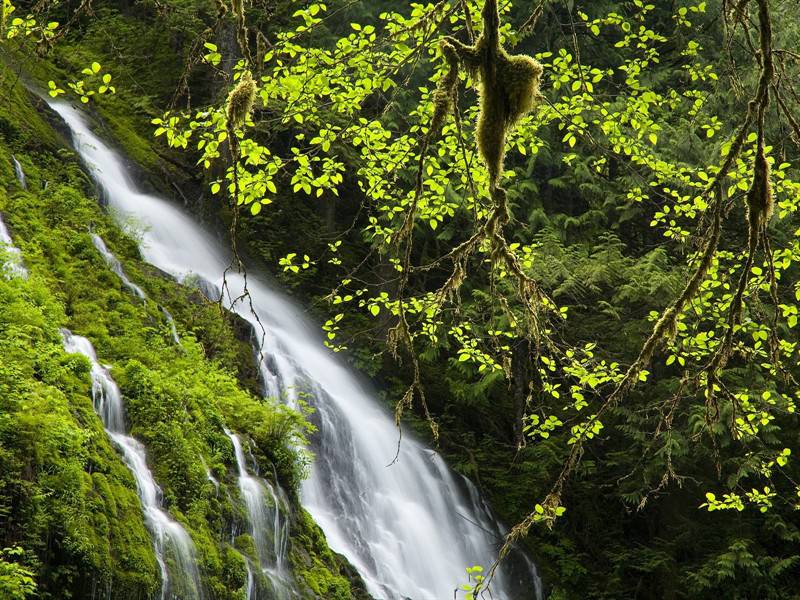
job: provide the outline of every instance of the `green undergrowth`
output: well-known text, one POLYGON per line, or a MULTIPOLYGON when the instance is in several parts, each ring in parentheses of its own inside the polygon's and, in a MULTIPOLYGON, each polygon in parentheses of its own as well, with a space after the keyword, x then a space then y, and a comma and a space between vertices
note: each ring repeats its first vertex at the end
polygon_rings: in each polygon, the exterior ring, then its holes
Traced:
POLYGON ((63 307, 36 275, 29 281, 0 279, 0 469, 0 528, 5 546, 17 545, 24 550, 18 561, 36 574, 40 598, 78 598, 81 589, 113 587, 119 598, 139 598, 157 591, 158 573, 151 542, 143 523, 134 481, 109 444, 98 419, 94 415, 88 385, 88 365, 84 359, 64 354, 57 326, 66 322, 63 307))
POLYGON ((328 600, 347 600, 354 597, 361 599, 369 598, 362 585, 352 586, 351 580, 358 581, 359 579, 352 567, 344 563, 342 559, 330 550, 322 532, 307 512, 301 508, 297 515, 297 530, 296 534, 301 542, 294 547, 290 557, 294 570, 298 575, 318 597, 328 600), (339 565, 338 573, 328 567, 332 564, 339 565))
MULTIPOLYGON (((76 157, 34 107, 34 99, 18 84, 11 95, 0 97, 0 209, 31 274, 30 280, 0 277, 0 545, 12 549, 0 558, 0 584, 31 571, 39 598, 79 598, 110 589, 113 598, 150 599, 160 586, 158 569, 132 477, 109 442, 92 407, 88 360, 63 352, 60 326, 89 338, 122 390, 131 434, 145 444, 153 473, 164 494, 164 508, 187 528, 196 546, 208 595, 219 600, 244 598, 245 565, 230 536, 232 525, 243 523, 233 450, 223 428, 231 428, 254 443, 254 454, 268 478, 274 476, 297 506, 297 489, 310 459, 300 448, 310 427, 304 417, 276 401, 260 399, 252 355, 243 325, 189 288, 182 287, 140 260, 135 240, 120 229, 97 205, 92 185, 76 157), (127 291, 91 243, 90 226, 122 262, 128 277, 148 293, 145 303, 127 291), (28 178, 28 190, 21 189, 14 176, 10 154, 21 162, 28 178), (175 344, 160 306, 174 315, 181 344, 175 344)), ((342 559, 330 552, 319 529, 301 509, 293 508, 291 554, 304 598, 353 598, 342 559)), ((14 74, 0 64, 0 82, 14 74)), ((235 541, 246 552, 247 535, 235 541)))

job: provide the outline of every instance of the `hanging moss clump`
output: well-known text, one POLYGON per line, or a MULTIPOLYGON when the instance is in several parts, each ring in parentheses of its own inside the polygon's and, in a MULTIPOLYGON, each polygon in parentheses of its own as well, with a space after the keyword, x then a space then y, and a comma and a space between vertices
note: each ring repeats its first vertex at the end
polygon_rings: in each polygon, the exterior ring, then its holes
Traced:
POLYGON ((253 109, 256 93, 256 86, 251 74, 248 70, 241 75, 239 82, 231 91, 228 96, 226 104, 226 112, 229 127, 234 128, 242 126, 253 109))
POLYGON ((242 19, 244 15, 244 11, 243 0, 231 0, 232 7, 233 11, 237 18, 242 19))
POLYGON ((489 171, 490 186, 493 191, 498 187, 502 173, 507 133, 516 122, 531 111, 541 96, 539 90, 543 67, 538 61, 527 55, 509 55, 501 45, 499 31, 500 22, 497 0, 486 0, 482 13, 484 28, 475 45, 467 45, 449 36, 443 39, 443 48, 456 55, 470 75, 478 79, 480 90, 480 110, 476 131, 478 149, 489 171))
POLYGON ((451 45, 443 42, 441 46, 442 51, 448 66, 448 71, 441 79, 433 96, 434 110, 429 131, 429 135, 432 137, 438 134, 444 124, 446 118, 454 107, 456 94, 456 88, 458 81, 458 74, 459 62, 457 54, 451 45))
POLYGON ((748 215, 748 220, 752 235, 757 235, 767 224, 771 218, 774 210, 774 198, 770 181, 770 168, 764 152, 763 145, 760 140, 754 163, 754 173, 752 183, 747 195, 748 215))

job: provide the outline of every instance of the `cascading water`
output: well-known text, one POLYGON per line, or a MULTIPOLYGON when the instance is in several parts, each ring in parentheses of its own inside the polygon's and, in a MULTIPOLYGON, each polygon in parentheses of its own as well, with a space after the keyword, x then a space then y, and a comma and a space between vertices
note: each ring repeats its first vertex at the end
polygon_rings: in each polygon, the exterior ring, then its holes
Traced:
POLYGON ((0 250, 4 251, 4 256, 0 257, 4 261, 2 262, 3 270, 10 276, 14 276, 21 277, 25 279, 28 277, 28 272, 23 263, 20 250, 15 246, 3 220, 0 214, 0 250))
POLYGON ((218 495, 220 486, 219 482, 214 476, 205 462, 206 461, 202 461, 203 466, 205 470, 207 479, 214 487, 218 495))
MULTIPOLYGON (((99 235, 91 233, 93 244, 103 257, 107 264, 111 269, 120 279, 125 287, 143 301, 147 301, 147 297, 142 288, 130 281, 124 271, 120 262, 112 252, 107 247, 104 241, 99 235)), ((180 339, 174 319, 170 312, 164 306, 159 307, 167 322, 173 342, 177 345, 180 345, 180 339)))
POLYGON ((22 166, 14 155, 11 156, 15 172, 15 175, 20 185, 23 190, 27 190, 27 186, 26 177, 22 166))
MULTIPOLYGON (((232 443, 238 471, 238 484, 241 498, 247 511, 249 525, 260 566, 267 576, 273 588, 271 596, 278 600, 282 600, 296 597, 291 579, 286 566, 286 558, 288 547, 289 524, 283 516, 284 503, 269 482, 250 475, 244 452, 239 437, 226 429, 225 431, 232 443), (269 493, 269 500, 265 494, 269 493)), ((248 600, 255 600, 259 597, 255 586, 251 584, 252 570, 248 575, 248 600)))
POLYGON ((246 600, 255 600, 256 597, 255 577, 249 560, 246 560, 246 577, 245 596, 246 600))
POLYGON ((170 328, 171 335, 173 340, 176 345, 180 345, 180 339, 173 316, 171 314, 165 307, 161 306, 160 308, 170 328))
MULTIPOLYGON (((267 568, 273 578, 277 578, 280 598, 287 598, 294 597, 294 591, 288 564, 289 538, 289 524, 283 515, 289 513, 289 505, 288 498, 283 488, 277 485, 274 486, 265 480, 261 480, 266 483, 266 489, 269 495, 269 505, 273 507, 272 515, 273 521, 272 528, 274 532, 272 553, 275 558, 273 565, 267 568)), ((277 474, 273 466, 273 480, 277 481, 277 474)))
POLYGON ((142 300, 146 300, 146 295, 141 288, 129 280, 122 267, 120 262, 108 249, 104 241, 99 235, 92 233, 91 236, 93 244, 103 257, 109 267, 120 279, 126 288, 142 300))
POLYGON ((153 536, 156 556, 162 575, 161 600, 202 600, 204 596, 193 544, 188 534, 180 524, 170 518, 161 508, 161 491, 147 466, 145 448, 139 441, 125 434, 124 407, 120 391, 107 369, 98 362, 93 346, 86 338, 72 334, 69 330, 61 329, 65 351, 74 354, 78 353, 87 357, 91 364, 92 394, 95 410, 102 420, 106 433, 118 449, 136 481, 145 521, 153 536))
MULTIPOLYGON (((295 403, 302 392, 314 406, 318 429, 312 444, 317 457, 302 490, 302 502, 323 529, 332 548, 345 555, 358 570, 373 597, 384 599, 440 600, 453 598, 456 587, 466 581, 465 568, 478 564, 488 566, 496 558, 503 531, 473 489, 457 483, 438 455, 407 435, 403 440, 397 462, 388 467, 397 450, 398 433, 391 417, 350 369, 324 347, 317 330, 290 301, 275 291, 266 280, 249 273, 247 286, 255 315, 246 301, 231 307, 259 331, 264 326, 261 370, 269 393, 295 403)), ((139 192, 116 154, 91 132, 80 112, 62 101, 50 103, 72 130, 74 144, 117 214, 132 217, 145 226, 141 249, 144 259, 179 279, 199 280, 221 287, 223 273, 230 262, 228 250, 187 215, 164 199, 139 192)), ((492 585, 492 597, 497 600, 526 600, 540 597, 538 576, 532 563, 521 558, 514 568, 505 560, 492 585)), ((234 273, 225 280, 231 297, 236 298, 245 289, 242 276, 234 273)))

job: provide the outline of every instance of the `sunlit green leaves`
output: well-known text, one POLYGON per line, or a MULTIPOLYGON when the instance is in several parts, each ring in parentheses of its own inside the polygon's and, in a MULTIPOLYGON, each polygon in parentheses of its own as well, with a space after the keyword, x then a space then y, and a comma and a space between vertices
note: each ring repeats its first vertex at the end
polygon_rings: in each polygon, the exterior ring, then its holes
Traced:
POLYGON ((308 255, 304 255, 299 259, 297 253, 289 253, 284 257, 279 259, 279 265, 282 266, 284 271, 290 271, 294 273, 298 273, 302 270, 309 269, 314 263, 308 255), (297 262, 294 261, 298 258, 297 262))
MULTIPOLYGON (((193 150, 209 176, 209 191, 259 215, 278 197, 309 203, 332 202, 347 188, 361 204, 356 227, 366 254, 380 262, 382 278, 409 276, 403 298, 397 296, 395 279, 388 287, 352 274, 360 259, 334 245, 313 258, 298 251, 278 260, 283 273, 303 278, 320 264, 348 273, 327 298, 335 317, 324 325, 331 348, 346 317, 394 325, 403 314, 411 343, 441 358, 463 381, 484 383, 512 378, 514 343, 531 335, 517 292, 520 278, 484 239, 463 267, 471 297, 461 298, 459 286, 438 293, 431 281, 450 276, 448 259, 434 266, 407 264, 396 239, 413 207, 410 238, 447 253, 485 224, 492 210, 487 176, 474 144, 478 99, 471 76, 461 73, 459 87, 460 124, 450 116, 423 156, 419 156, 433 110, 433 93, 445 70, 436 42, 443 31, 463 35, 464 14, 450 3, 417 3, 381 14, 374 22, 345 20, 338 40, 322 43, 308 33, 321 25, 329 7, 315 1, 293 12, 290 29, 278 32, 259 69, 257 110, 238 132, 229 131, 219 105, 155 119, 156 133, 174 147, 193 150), (416 177, 419 164, 421 179, 417 195, 416 177)), ((739 211, 751 181, 756 135, 752 134, 728 174, 715 184, 737 128, 728 113, 716 112, 719 76, 695 32, 705 3, 680 3, 669 18, 655 19, 657 3, 633 0, 614 12, 589 2, 575 13, 580 44, 606 44, 610 53, 598 57, 565 40, 536 55, 544 66, 544 102, 509 134, 504 182, 511 202, 508 251, 523 274, 539 273, 546 253, 527 232, 522 208, 538 203, 541 189, 575 182, 577 196, 603 198, 603 217, 623 210, 651 225, 641 242, 672 266, 687 265, 672 285, 654 292, 648 310, 677 295, 702 255, 702 243, 721 189, 729 212, 739 211), (562 168, 560 180, 539 181, 541 161, 562 168), (659 75, 665 63, 685 85, 667 85, 659 75)), ((545 307, 533 368, 536 376, 536 405, 525 418, 525 435, 531 441, 560 439, 568 447, 610 434, 596 414, 625 371, 615 349, 591 344, 565 348, 547 342, 558 338, 558 320, 573 313, 542 300, 545 307)), ((635 369, 635 381, 650 392, 665 376, 681 378, 703 404, 702 373, 730 327, 726 317, 744 260, 732 241, 714 255, 706 276, 653 356, 653 366, 635 369)), ((785 333, 796 330, 800 314, 789 293, 772 306, 770 272, 786 281, 800 256, 800 241, 793 239, 773 249, 772 264, 760 258, 752 266, 742 319, 732 327, 737 359, 751 366, 758 380, 777 380, 782 365, 797 362, 797 343, 785 333)), ((723 375, 725 424, 713 424, 714 431, 742 441, 776 431, 780 414, 793 414, 796 398, 786 390, 742 389, 741 381, 723 375)), ((791 177, 793 166, 768 147, 779 220, 798 212, 800 187, 791 177)), ((763 484, 735 491, 744 503, 758 489, 754 504, 767 508, 763 484)), ((217 46, 206 42, 204 60, 213 67, 221 63, 217 46)), ((782 445, 768 450, 773 469, 780 467, 782 445)), ((467 9, 478 24, 481 2, 467 2, 467 9)), ((610 301, 595 310, 619 318, 610 301)), ((512 43, 517 35, 509 22, 501 32, 512 43)), ((695 434, 713 426, 698 417, 695 434)), ((662 315, 655 309, 650 317, 654 325, 662 315)), ((540 506, 547 519, 558 515, 540 506)), ((503 14, 515 14, 506 2, 503 14)), ((236 74, 249 67, 240 61, 236 74)))
MULTIPOLYGON (((116 88, 111 84, 112 76, 110 73, 101 73, 103 67, 97 62, 93 62, 90 66, 83 69, 81 73, 88 78, 71 82, 67 82, 67 86, 80 100, 84 104, 89 102, 91 98, 97 94, 102 95, 108 93, 112 94, 116 93, 116 88)), ((54 98, 66 93, 64 89, 60 88, 56 82, 52 80, 48 82, 48 94, 54 98)))
POLYGON ((203 55, 203 59, 208 63, 213 66, 217 66, 220 64, 222 56, 215 44, 208 42, 204 42, 204 48, 209 51, 203 55))
POLYGON ((49 87, 48 94, 54 98, 65 93, 65 90, 61 89, 57 85, 54 81, 50 80, 48 83, 48 89, 49 87))

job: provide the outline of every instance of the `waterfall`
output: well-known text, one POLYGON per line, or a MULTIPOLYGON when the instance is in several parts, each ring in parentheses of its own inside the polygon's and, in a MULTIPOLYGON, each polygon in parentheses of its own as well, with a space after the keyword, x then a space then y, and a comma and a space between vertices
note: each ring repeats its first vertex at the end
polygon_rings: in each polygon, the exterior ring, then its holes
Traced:
POLYGON ((247 575, 245 591, 245 596, 246 600, 255 600, 256 598, 255 578, 250 561, 245 558, 246 566, 246 575, 247 575))
POLYGON ((7 276, 12 277, 16 276, 25 279, 28 277, 28 272, 23 263, 20 250, 15 246, 3 220, 1 213, 0 216, 0 249, 4 254, 0 256, 3 262, 0 265, 7 276))
MULTIPOLYGON (((147 297, 143 289, 129 280, 119 260, 107 247, 104 241, 99 235, 92 233, 91 235, 94 246, 101 254, 107 264, 111 269, 120 279, 125 287, 140 299, 146 302, 147 297)), ((169 327, 171 336, 173 341, 176 345, 180 345, 180 340, 174 319, 170 312, 165 307, 158 305, 169 327)))
POLYGON ((146 299, 146 295, 141 288, 129 280, 123 269, 119 260, 108 249, 104 241, 99 235, 92 233, 91 236, 95 248, 100 252, 108 266, 120 279, 125 287, 143 301, 146 299))
POLYGON ((201 461, 205 471, 207 480, 213 485, 216 491, 217 495, 219 494, 219 490, 220 486, 219 482, 214 476, 209 468, 203 459, 201 457, 201 461))
MULTIPOLYGON (((259 336, 264 325, 261 371, 270 394, 296 404, 301 393, 316 410, 314 417, 319 430, 311 441, 317 457, 300 493, 303 504, 322 527, 332 549, 343 554, 356 567, 374 598, 385 600, 437 600, 454 598, 456 588, 467 581, 465 568, 479 564, 487 567, 495 560, 505 532, 478 495, 460 485, 438 455, 407 434, 403 438, 397 462, 390 466, 397 450, 398 433, 391 414, 382 408, 373 393, 349 367, 323 346, 319 328, 310 322, 297 307, 264 278, 249 272, 247 283, 250 301, 239 302, 231 308, 253 324, 259 336)), ((82 113, 64 102, 50 102, 71 129, 74 144, 118 216, 134 218, 145 226, 141 249, 144 259, 180 280, 205 281, 222 289, 223 273, 230 262, 229 250, 177 207, 162 198, 139 192, 119 157, 91 131, 82 113)), ((540 597, 538 576, 532 563, 521 557, 515 566, 505 560, 492 584, 492 597, 496 600, 528 600, 540 597)), ((229 272, 226 282, 230 297, 237 298, 245 289, 242 275, 229 272)))
POLYGON ((180 345, 180 337, 179 337, 174 319, 170 312, 164 307, 160 306, 162 313, 165 317, 170 328, 171 335, 173 340, 176 345, 180 345))
POLYGON ((135 478, 145 520, 154 540, 154 547, 162 578, 161 600, 202 600, 204 596, 193 543, 183 527, 167 515, 161 507, 161 491, 147 465, 145 448, 139 441, 125 434, 125 422, 124 407, 120 391, 107 369, 98 362, 93 346, 88 339, 73 334, 68 330, 62 328, 65 352, 84 355, 91 362, 92 397, 95 410, 102 420, 106 433, 120 452, 125 463, 135 478))
MULTIPOLYGON (((241 442, 237 435, 226 429, 225 431, 232 443, 238 471, 238 484, 241 498, 247 511, 249 525, 260 566, 273 585, 276 600, 288 599, 297 596, 293 592, 293 585, 287 569, 287 561, 289 525, 282 513, 286 504, 268 481, 250 475, 241 442)), ((250 586, 250 577, 248 577, 248 600, 256 600, 255 588, 250 586)))
POLYGON ((15 172, 16 177, 20 185, 23 190, 27 190, 27 186, 26 177, 22 166, 14 155, 11 156, 15 172))

